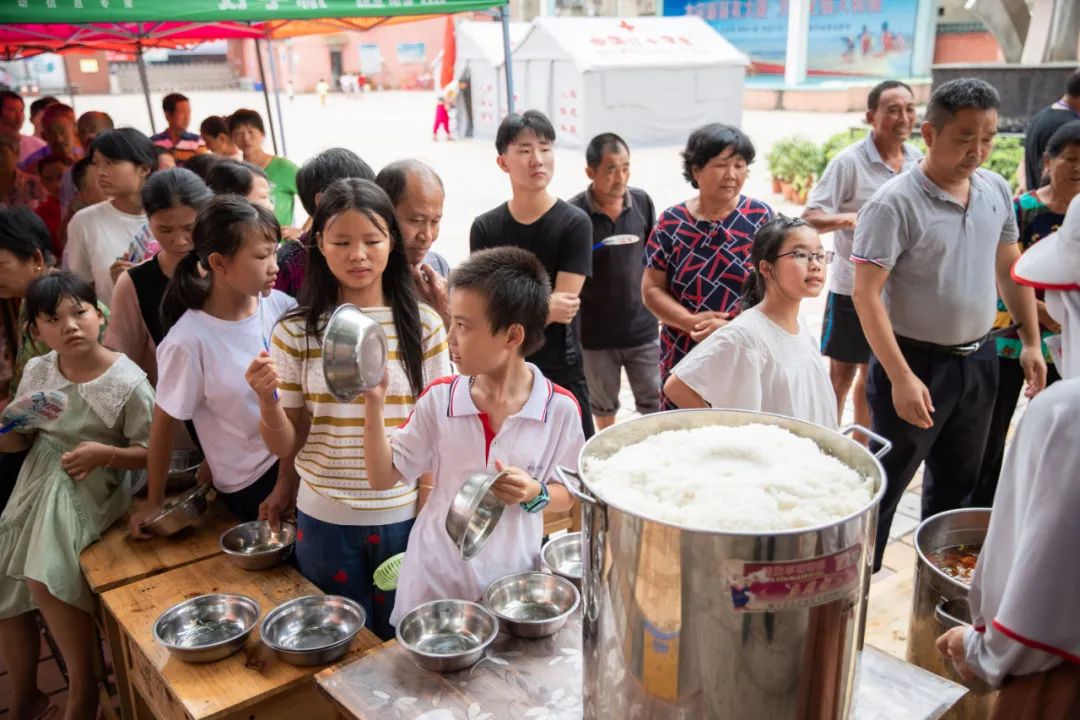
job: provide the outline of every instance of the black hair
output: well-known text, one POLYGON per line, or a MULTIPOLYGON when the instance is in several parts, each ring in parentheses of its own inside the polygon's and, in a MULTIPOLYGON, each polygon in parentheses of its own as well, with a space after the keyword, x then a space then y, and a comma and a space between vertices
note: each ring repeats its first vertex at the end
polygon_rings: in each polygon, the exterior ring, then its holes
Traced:
POLYGON ((425 174, 434 179, 440 188, 443 188, 442 180, 431 167, 415 159, 406 159, 393 162, 382 168, 374 180, 387 194, 395 207, 400 203, 406 191, 409 175, 413 173, 425 174))
POLYGON ((1080 69, 1076 69, 1069 77, 1066 83, 1066 95, 1072 98, 1080 98, 1080 69))
POLYGON ((1074 120, 1063 125, 1055 131, 1048 141, 1045 153, 1045 157, 1052 158, 1058 157, 1068 147, 1074 145, 1080 145, 1080 120, 1074 120))
POLYGON ((60 102, 56 97, 50 96, 44 96, 32 102, 30 106, 30 116, 32 117, 49 106, 60 102))
POLYGON ((93 285, 69 271, 58 271, 41 275, 29 283, 25 300, 25 316, 27 320, 27 330, 32 327, 39 315, 54 316, 65 298, 71 298, 80 304, 85 304, 97 311, 97 297, 93 285))
POLYGON ((136 167, 146 167, 151 173, 156 169, 157 161, 157 153, 154 145, 146 135, 133 128, 120 128, 102 131, 92 142, 90 151, 86 154, 91 157, 98 153, 111 160, 132 162, 136 167))
POLYGON ((912 88, 907 84, 901 81, 895 80, 886 80, 879 83, 872 88, 867 97, 867 106, 868 110, 873 111, 877 109, 882 95, 889 90, 897 88, 904 88, 914 96, 912 88))
POLYGON ((213 194, 201 178, 189 170, 180 168, 171 168, 154 173, 143 186, 141 194, 144 211, 147 217, 161 211, 177 207, 188 207, 199 210, 213 198, 213 194))
POLYGON ((22 97, 17 93, 9 89, 0 90, 0 108, 2 108, 5 102, 12 99, 20 102, 24 102, 22 97))
POLYGON ((925 115, 925 121, 932 123, 939 130, 951 120, 958 111, 966 109, 987 110, 997 110, 1000 106, 1000 97, 995 88, 984 80, 969 77, 951 80, 938 87, 930 96, 925 115))
POLYGON ((761 226, 755 233, 750 254, 749 273, 743 285, 739 305, 740 310, 745 311, 760 303, 764 299, 766 290, 765 281, 760 270, 761 261, 775 263, 781 247, 789 232, 802 227, 811 227, 808 223, 800 218, 778 214, 769 221, 761 226))
POLYGON ((241 161, 224 159, 217 162, 207 171, 206 183, 214 193, 220 195, 230 193, 246 197, 251 191, 256 176, 266 177, 265 172, 254 164, 241 161))
POLYGON ((82 191, 85 187, 85 183, 86 173, 93 163, 92 152, 84 157, 75 162, 72 168, 72 179, 75 186, 78 191, 82 191))
POLYGON ((216 137, 222 134, 229 135, 229 129, 227 121, 225 117, 216 115, 212 115, 205 118, 200 125, 200 134, 216 137))
POLYGON ((0 250, 7 250, 22 262, 32 261, 36 253, 40 253, 46 265, 53 266, 56 261, 51 249, 52 241, 49 231, 43 220, 33 211, 23 206, 14 206, 10 207, 0 207, 0 250))
POLYGON ((163 329, 167 332, 187 309, 202 309, 209 295, 213 280, 209 257, 215 253, 229 257, 235 255, 243 246, 246 233, 253 231, 276 243, 280 241, 280 226, 271 211, 234 195, 225 195, 210 199, 199 212, 192 235, 194 247, 178 264, 166 290, 161 309, 163 329))
POLYGON ((265 135, 265 130, 262 118, 257 111, 249 109, 239 109, 227 118, 227 125, 230 136, 238 128, 242 126, 249 126, 253 127, 265 135))
POLYGON ((54 163, 58 163, 68 166, 68 160, 62 156, 54 154, 49 154, 49 155, 39 160, 36 169, 39 176, 43 175, 44 168, 49 165, 54 163))
POLYGON ((624 150, 629 154, 630 150, 626 142, 617 134, 608 132, 596 136, 590 140, 585 152, 587 166, 593 169, 599 167, 605 155, 610 153, 614 154, 624 150))
POLYGON ((80 115, 76 123, 77 133, 81 136, 94 131, 94 136, 107 129, 114 129, 114 123, 110 115, 101 111, 88 111, 80 115))
POLYGON ((697 129, 692 132, 681 155, 683 159, 683 176, 695 189, 699 187, 693 176, 693 171, 703 168, 714 158, 722 154, 730 147, 735 155, 742 157, 749 166, 755 159, 755 149, 749 137, 738 128, 718 123, 712 123, 697 129))
POLYGON ((498 154, 505 154, 510 144, 514 143, 521 134, 526 131, 532 131, 540 140, 554 143, 556 138, 555 128, 545 114, 535 110, 527 110, 522 114, 510 113, 501 121, 496 134, 495 143, 498 154))
POLYGON ((345 148, 335 147, 323 151, 303 164, 297 172, 295 181, 298 195, 302 205, 309 216, 314 216, 316 207, 315 196, 324 191, 335 180, 349 178, 373 180, 375 175, 371 167, 355 153, 345 148))
POLYGON ((212 153, 202 153, 191 156, 182 166, 197 175, 205 182, 211 169, 218 163, 224 159, 220 156, 212 153))
POLYGON ((308 268, 299 293, 299 306, 286 317, 303 318, 307 337, 321 339, 328 314, 340 303, 339 291, 340 283, 331 271, 317 241, 334 218, 347 211, 358 211, 376 225, 381 224, 388 230, 391 247, 387 265, 381 276, 382 290, 391 308, 398 342, 398 348, 413 394, 418 396, 424 387, 423 366, 423 328, 413 280, 395 218, 393 205, 385 192, 371 180, 348 178, 334 181, 325 190, 313 216, 309 237, 313 240, 308 255, 308 268))
POLYGON ((188 98, 182 94, 178 93, 170 93, 163 98, 162 103, 163 111, 167 114, 171 114, 175 112, 178 104, 182 102, 189 102, 188 98))
POLYGON ((523 356, 532 355, 544 345, 551 286, 549 275, 534 254, 517 247, 505 246, 474 252, 451 272, 449 283, 452 289, 472 291, 484 296, 487 316, 492 333, 507 329, 513 325, 521 325, 524 331, 524 338, 521 349, 523 356))

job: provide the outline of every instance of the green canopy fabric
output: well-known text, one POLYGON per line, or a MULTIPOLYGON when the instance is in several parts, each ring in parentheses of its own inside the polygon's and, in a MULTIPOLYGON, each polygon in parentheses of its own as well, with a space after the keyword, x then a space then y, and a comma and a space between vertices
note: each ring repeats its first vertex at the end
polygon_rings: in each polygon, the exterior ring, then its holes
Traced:
POLYGON ((415 15, 440 15, 493 8, 503 4, 505 0, 4 0, 0 5, 0 22, 7 24, 64 24, 154 22, 166 21, 180 23, 264 22, 353 18, 378 18, 415 15))

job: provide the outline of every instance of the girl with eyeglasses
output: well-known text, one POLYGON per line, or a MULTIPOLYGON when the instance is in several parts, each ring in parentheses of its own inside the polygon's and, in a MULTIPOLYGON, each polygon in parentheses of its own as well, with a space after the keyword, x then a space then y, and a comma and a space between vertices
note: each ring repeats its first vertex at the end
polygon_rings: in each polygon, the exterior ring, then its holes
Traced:
POLYGON ((803 220, 779 216, 762 226, 755 235, 750 257, 751 270, 743 288, 739 315, 708 337, 675 366, 663 389, 668 399, 681 408, 726 408, 779 414, 833 428, 838 425, 836 397, 813 335, 798 319, 802 299, 817 297, 825 286, 826 268, 834 254, 824 250, 817 232, 803 220))

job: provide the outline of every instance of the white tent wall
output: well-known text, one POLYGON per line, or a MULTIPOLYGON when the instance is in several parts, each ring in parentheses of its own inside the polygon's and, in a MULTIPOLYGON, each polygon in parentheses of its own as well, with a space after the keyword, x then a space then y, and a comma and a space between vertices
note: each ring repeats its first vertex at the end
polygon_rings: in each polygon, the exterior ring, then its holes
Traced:
POLYGON ((598 133, 615 131, 635 146, 681 144, 693 129, 709 122, 741 123, 746 57, 698 17, 623 18, 601 18, 538 18, 514 52, 515 90, 525 97, 519 108, 540 110, 551 116, 561 145, 581 146, 598 133))
MULTIPOLYGON (((455 76, 460 78, 468 68, 472 81, 472 92, 474 137, 481 139, 494 139, 499 124, 507 112, 502 30, 501 22, 459 22, 455 30, 457 47, 456 51, 455 76)), ((512 47, 519 43, 529 29, 528 23, 510 23, 510 38, 512 47)), ((515 84, 519 79, 519 74, 515 72, 515 84)), ((516 89, 515 94, 521 93, 516 89)))
POLYGON ((614 132, 634 146, 652 146, 683 142, 692 130, 708 123, 717 122, 739 126, 742 119, 743 72, 741 68, 711 68, 612 70, 585 73, 584 144, 593 136, 605 132, 614 132))

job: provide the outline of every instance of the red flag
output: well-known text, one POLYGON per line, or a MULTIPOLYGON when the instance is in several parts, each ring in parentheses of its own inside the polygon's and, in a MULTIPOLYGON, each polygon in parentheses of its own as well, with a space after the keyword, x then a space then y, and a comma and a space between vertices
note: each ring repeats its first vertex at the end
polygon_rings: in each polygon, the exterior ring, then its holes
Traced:
POLYGON ((444 38, 444 47, 439 88, 440 91, 445 88, 453 81, 456 61, 456 41, 454 20, 452 16, 447 16, 444 38))

